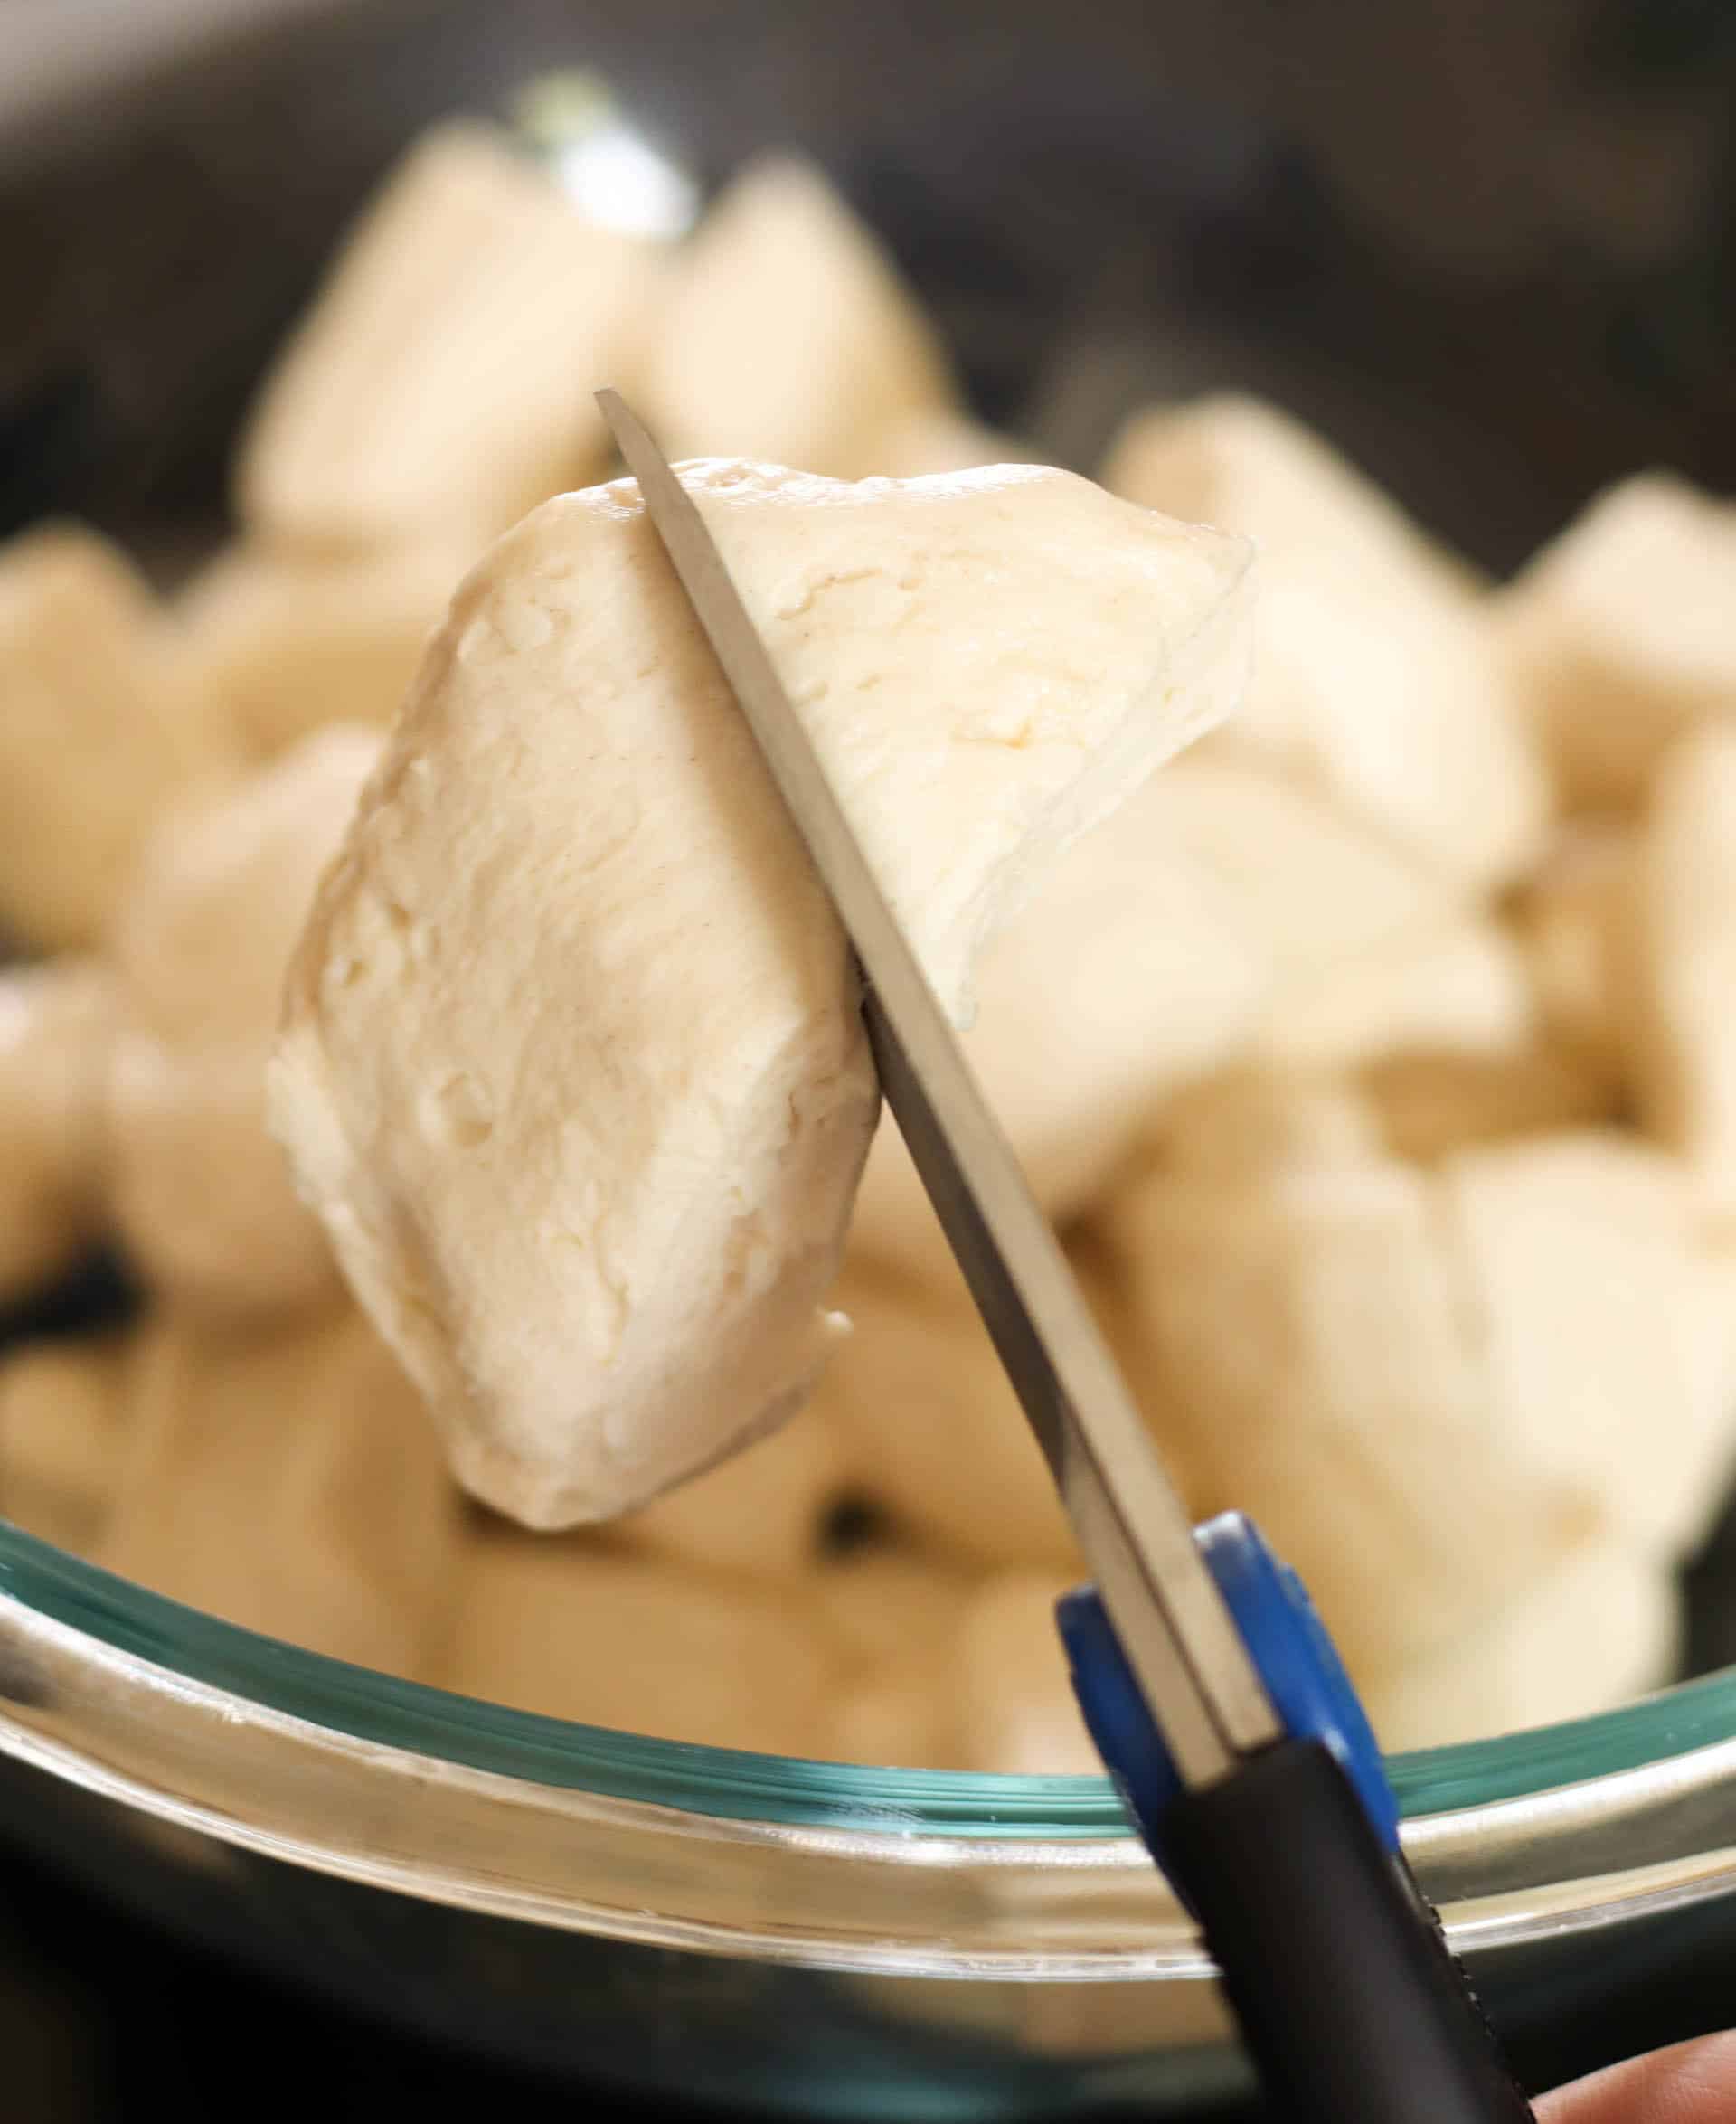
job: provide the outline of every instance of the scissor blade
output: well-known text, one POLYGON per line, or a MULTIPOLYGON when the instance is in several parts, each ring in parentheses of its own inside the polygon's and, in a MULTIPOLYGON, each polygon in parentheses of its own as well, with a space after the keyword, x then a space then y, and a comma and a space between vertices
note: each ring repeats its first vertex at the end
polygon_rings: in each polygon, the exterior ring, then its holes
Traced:
POLYGON ((1046 1457, 1125 1650, 1161 1722, 1177 1768, 1191 1784, 1208 1783, 1278 1733, 1270 1703, 1194 1541, 1192 1527, 1072 1275, 969 1068, 957 1038, 873 873, 699 511, 651 437, 614 391, 597 398, 694 612, 852 941, 865 977, 864 1015, 884 1092, 1027 1418, 1046 1457))

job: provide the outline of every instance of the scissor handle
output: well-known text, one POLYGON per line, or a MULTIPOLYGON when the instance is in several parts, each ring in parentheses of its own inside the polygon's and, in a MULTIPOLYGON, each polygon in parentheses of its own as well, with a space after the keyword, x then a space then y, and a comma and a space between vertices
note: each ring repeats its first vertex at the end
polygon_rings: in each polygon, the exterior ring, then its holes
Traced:
POLYGON ((1253 2060, 1278 2114, 1325 2124, 1523 2124, 1533 2113, 1400 1850, 1395 1806, 1363 1709, 1299 1581, 1274 1559, 1250 1522, 1229 1515, 1199 1532, 1203 1551, 1286 1730, 1278 1742, 1247 1755, 1229 1775, 1203 1789, 1182 1785, 1094 1590, 1068 1595, 1058 1614, 1085 1721, 1142 1836, 1201 1928, 1253 2060))

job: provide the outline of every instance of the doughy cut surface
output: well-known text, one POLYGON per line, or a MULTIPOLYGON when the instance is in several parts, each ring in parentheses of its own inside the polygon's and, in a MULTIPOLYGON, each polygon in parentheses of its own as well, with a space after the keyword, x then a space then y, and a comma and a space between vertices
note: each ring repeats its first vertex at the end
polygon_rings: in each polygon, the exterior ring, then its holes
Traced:
MULTIPOLYGON (((551 502, 501 542, 461 589, 320 897, 291 974, 273 1084, 273 1118, 354 1287, 430 1401, 466 1485, 526 1524, 554 1525, 615 1515, 699 1471, 793 1410, 835 1331, 824 1306, 879 1101, 845 942, 627 481, 551 502)), ((1026 467, 852 486, 734 460, 701 460, 685 473, 879 873, 944 1002, 962 1014, 975 951, 1053 856, 1234 703, 1248 653, 1247 548, 1123 503, 1069 474, 1026 467)))

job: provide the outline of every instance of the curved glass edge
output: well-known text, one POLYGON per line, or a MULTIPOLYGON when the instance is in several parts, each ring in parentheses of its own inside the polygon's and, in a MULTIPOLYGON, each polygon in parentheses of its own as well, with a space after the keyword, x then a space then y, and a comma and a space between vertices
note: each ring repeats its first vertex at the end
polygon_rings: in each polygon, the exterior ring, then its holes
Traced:
MULTIPOLYGON (((349 1665, 215 1619, 69 1555, 0 1520, 0 1593, 110 1647, 272 1710, 361 1740, 512 1778, 714 1817, 854 1831, 1057 1840, 1131 1835, 1108 1779, 1081 1776, 1037 1777, 883 1769, 748 1753, 571 1723, 472 1699, 349 1665)), ((1405 1818, 1451 1812, 1618 1772, 1736 1737, 1736 1668, 1584 1720, 1387 1759, 1405 1818)))

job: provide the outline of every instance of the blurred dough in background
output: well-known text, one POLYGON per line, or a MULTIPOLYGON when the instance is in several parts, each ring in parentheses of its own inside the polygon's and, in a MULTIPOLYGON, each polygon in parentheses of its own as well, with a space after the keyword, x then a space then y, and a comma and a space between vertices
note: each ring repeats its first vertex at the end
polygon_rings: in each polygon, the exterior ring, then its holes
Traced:
MULTIPOLYGON (((1649 810, 1637 837, 1630 914, 1637 937, 1630 1030, 1635 1085, 1640 1109, 1652 1131, 1681 1152, 1695 1175, 1703 1213, 1727 1233, 1736 1231, 1736 721, 1711 722, 1677 737, 1658 763, 1649 810)), ((1736 609, 1735 569, 1728 585, 1736 609)))
POLYGON ((200 711, 197 694, 177 684, 170 632, 148 587, 117 549, 90 531, 56 525, 24 533, 0 549, 0 932, 16 945, 48 950, 84 949, 99 940, 154 815, 200 781, 221 779, 228 766, 221 733, 200 711))
POLYGON ((1621 825, 1583 821, 1569 824, 1517 896, 1513 919, 1544 1020, 1557 1042, 1614 1085, 1625 1081, 1632 1038, 1637 949, 1634 835, 1621 825))
POLYGON ((809 1412, 835 1424, 844 1443, 853 1487, 940 1547, 980 1568, 1046 1562, 1063 1569, 1076 1560, 1075 1546, 1045 1465, 958 1269, 949 1268, 945 1279, 909 1281, 893 1273, 861 1265, 846 1273, 833 1296, 850 1321, 850 1333, 821 1375, 809 1412))
MULTIPOLYGON (((1259 939, 1237 926, 1206 873, 1171 845, 1164 809, 1172 801, 1165 775, 1154 779, 1059 859, 1039 892, 986 948, 978 977, 976 1017, 964 1034, 964 1047, 1043 1206, 1061 1222, 1088 1205, 1131 1148, 1147 1116, 1171 1089, 1226 1058, 1251 1036, 1273 986, 1274 969, 1259 939)), ((952 1258, 896 1124, 883 1114, 858 1190, 849 1241, 854 1252, 901 1269, 949 1281, 952 1258)))
POLYGON ((474 555, 455 547, 421 543, 361 554, 313 552, 244 540, 231 545, 186 585, 173 608, 180 636, 177 653, 188 689, 205 703, 210 719, 249 761, 268 759, 333 722, 386 726, 395 716, 427 645, 474 555))
POLYGON ((874 476, 899 477, 945 475, 1000 464, 1042 462, 1040 454, 1026 443, 987 428, 965 414, 944 407, 920 411, 891 424, 880 436, 874 448, 874 476))
POLYGON ((0 1355, 0 1515, 39 1538, 77 1553, 90 1553, 105 1530, 119 1477, 126 1430, 136 1336, 112 1335, 89 1340, 31 1343, 0 1355))
POLYGON ((1216 749, 1264 762, 1315 791, 1417 860, 1470 887, 1505 883, 1536 855, 1548 807, 1545 787, 1526 733, 1506 695, 1506 675, 1459 571, 1443 562, 1399 510, 1297 424, 1247 399, 1228 395, 1143 414, 1131 422, 1108 458, 1102 476, 1114 491, 1187 518, 1222 524, 1255 537, 1260 551, 1260 605, 1255 675, 1243 712, 1215 742, 1216 749))
POLYGON ((822 1409, 809 1407, 771 1433, 614 1523, 613 1530, 625 1545, 651 1558, 776 1581, 792 1581, 821 1562, 832 1512, 844 1502, 848 1490, 849 1459, 844 1442, 822 1409))
POLYGON ((374 732, 337 724, 318 731, 215 803, 168 819, 154 836, 110 939, 118 990, 118 1023, 107 1082, 106 1117, 115 1216, 127 1246, 151 1286, 207 1310, 289 1310, 335 1293, 335 1271, 319 1223, 297 1198, 284 1154, 264 1128, 264 1068, 277 1030, 284 971, 326 864, 336 848, 381 745, 374 732))
POLYGON ((0 970, 0 1304, 19 1299, 66 1270, 102 1227, 107 1207, 108 1161, 101 1117, 116 1015, 115 986, 108 969, 95 959, 67 956, 46 964, 0 970))
POLYGON ((95 1561, 156 1592, 244 1627, 359 1665, 425 1679, 441 1648, 453 1599, 458 1521, 456 1496, 419 1398, 359 1312, 341 1303, 316 1321, 212 1326, 168 1308, 145 1326, 129 1374, 131 1397, 113 1507, 95 1561))
MULTIPOLYGON (((684 244, 602 229, 502 132, 467 122, 435 128, 386 176, 264 383, 237 458, 237 534, 166 607, 96 533, 48 525, 0 547, 0 931, 53 961, 0 972, 0 1301, 27 1303, 117 1226, 146 1288, 136 1328, 0 1354, 0 1514, 165 1593, 297 1644, 524 1709, 686 1740, 911 1767, 1091 1771, 1052 1613, 1081 1567, 1039 1455, 891 1121, 873 1138, 840 1282, 808 1295, 849 1315, 808 1408, 591 1537, 531 1535, 460 1503, 421 1399, 337 1285, 328 1245, 264 1130, 261 1077, 292 944, 450 595, 528 507, 609 467, 593 389, 618 383, 676 454, 742 452, 822 475, 960 477, 1033 453, 979 423, 890 257, 816 167, 781 156, 741 171, 684 244)), ((1736 1456, 1736 509, 1654 473, 1601 495, 1510 586, 1495 591, 1299 420, 1242 393, 1134 411, 1102 468, 1111 490, 1259 543, 1258 668, 1247 711, 1069 848, 984 951, 968 1048, 1194 1513, 1249 1508, 1311 1583, 1390 1747, 1439 1742, 1597 1711, 1666 1679, 1677 1647, 1675 1568, 1711 1532, 1736 1456)), ((668 842, 686 900, 623 871, 619 937, 569 1004, 570 957, 513 981, 460 936, 441 998, 402 1034, 401 1085, 434 1129, 423 1185, 475 1159, 482 1111, 439 1062, 460 999, 495 1032, 524 994, 542 998, 499 1101, 571 1123, 565 1062, 657 948, 668 967, 614 1037, 637 1073, 714 1061, 690 1024, 698 924, 749 920, 754 895, 684 830, 668 842)), ((912 676, 989 703, 976 758, 1028 765, 1028 692, 1121 653, 1156 669, 1162 628, 1132 601, 1044 664, 1073 621, 1027 587, 972 633, 963 591, 940 599, 947 668, 928 642, 882 691, 910 713, 912 676)), ((763 590, 792 643, 833 606, 877 654, 890 592, 809 529, 780 547, 763 590)), ((573 753, 545 791, 551 864, 562 874, 637 811, 602 802, 578 685, 562 675, 548 707, 573 753)), ((429 942, 396 885, 336 982, 396 976, 429 942)), ((505 624, 496 682, 521 688, 547 615, 494 599, 486 562, 463 597, 505 624)), ((479 1303, 549 1275, 549 1236, 494 1179, 478 1203, 527 1250, 479 1303)), ((940 788, 887 815, 956 883, 960 807, 940 788)), ((788 883, 779 930, 817 919, 844 1044, 854 1037, 837 937, 788 883)), ((486 814, 458 864, 524 873, 526 838, 486 814)), ((970 925, 942 892, 946 984, 958 999, 970 925)), ((612 1182, 592 1156, 577 1168, 578 1236, 612 1182)), ((986 523, 968 559, 975 598, 1007 533, 986 523)), ((489 785, 467 760, 451 800, 472 825, 489 785)), ((453 1244, 487 1254, 495 1225, 467 1211, 453 1244)), ((921 543, 906 524, 882 555, 893 575, 921 543)), ((570 587, 574 610, 609 603, 599 577, 570 587)), ((801 683, 839 676, 801 650, 801 683)))
POLYGON ((1656 762, 1672 737, 1700 721, 1730 715, 1736 702, 1736 633, 1731 587, 1736 581, 1736 506, 1701 493, 1675 475, 1650 473, 1627 480, 1599 496, 1495 598, 1491 620, 1524 708, 1538 736, 1567 809, 1631 812, 1644 805, 1656 762))
POLYGON ((1455 912, 1322 968, 1310 981, 1291 988, 1281 1007, 1269 1014, 1254 1052, 1274 1063, 1306 1068, 1347 1066, 1410 1051, 1448 1051, 1461 1054, 1498 1055, 1527 1044, 1538 1032, 1538 1009, 1524 957, 1513 937, 1493 918, 1475 910, 1455 912))
POLYGON ((462 120, 436 128, 416 144, 353 229, 315 305, 289 339, 263 388, 241 446, 235 478, 239 514, 250 532, 309 549, 374 548, 429 542, 474 554, 541 500, 600 476, 609 460, 607 432, 591 394, 603 380, 631 386, 661 293, 664 246, 588 221, 549 175, 491 128, 462 120))
POLYGON ((825 1753, 844 1658, 822 1625, 786 1593, 609 1552, 580 1536, 539 1537, 495 1525, 467 1537, 457 1587, 457 1624, 439 1679, 448 1689, 546 1715, 675 1740, 806 1756, 825 1753))
POLYGON ((1668 1681, 1680 1648, 1680 1600, 1673 1578, 1655 1561, 1617 1543, 1600 1542, 1580 1547, 1477 1634, 1392 1672, 1371 1672, 1361 1676, 1363 1700, 1377 1738, 1388 1751, 1437 1746, 1579 1718, 1619 1706, 1668 1681))
POLYGON ((883 250, 815 165, 781 156, 754 162, 727 187, 680 255, 645 372, 643 410, 669 458, 740 456, 849 480, 885 472, 881 440, 914 416, 963 412, 942 344, 883 250))

